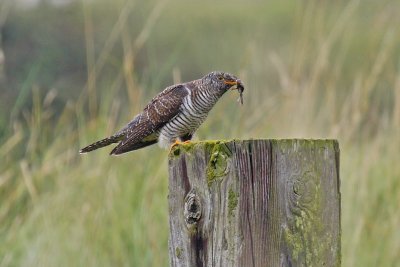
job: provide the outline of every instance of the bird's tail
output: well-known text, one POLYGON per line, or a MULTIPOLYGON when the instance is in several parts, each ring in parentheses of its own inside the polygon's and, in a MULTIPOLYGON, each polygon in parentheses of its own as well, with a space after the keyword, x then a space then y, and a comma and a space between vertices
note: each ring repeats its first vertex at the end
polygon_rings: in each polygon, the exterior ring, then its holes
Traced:
POLYGON ((87 146, 83 148, 79 151, 80 154, 87 153, 94 150, 107 146, 113 143, 118 143, 124 136, 124 134, 118 134, 114 135, 98 141, 87 146))

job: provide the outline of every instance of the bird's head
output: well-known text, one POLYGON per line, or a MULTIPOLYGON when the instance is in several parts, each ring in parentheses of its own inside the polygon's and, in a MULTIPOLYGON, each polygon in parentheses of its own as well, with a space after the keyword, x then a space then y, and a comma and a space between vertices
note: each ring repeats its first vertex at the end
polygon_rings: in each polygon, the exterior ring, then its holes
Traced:
POLYGON ((243 103, 243 101, 242 94, 244 90, 244 86, 240 79, 233 75, 228 73, 218 71, 214 71, 206 75, 203 79, 207 83, 211 85, 211 87, 222 93, 224 93, 229 90, 238 90, 238 91, 240 95, 240 102, 243 103))

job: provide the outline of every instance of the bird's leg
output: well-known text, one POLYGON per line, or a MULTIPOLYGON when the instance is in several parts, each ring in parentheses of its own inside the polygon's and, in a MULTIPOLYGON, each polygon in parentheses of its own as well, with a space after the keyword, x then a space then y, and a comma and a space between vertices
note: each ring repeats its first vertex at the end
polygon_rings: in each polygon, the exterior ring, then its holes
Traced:
POLYGON ((190 144, 191 140, 193 135, 191 134, 187 134, 183 136, 180 136, 179 139, 184 142, 180 143, 182 144, 190 144))
POLYGON ((174 143, 170 146, 170 151, 172 151, 172 150, 175 146, 183 144, 187 144, 187 141, 182 142, 178 139, 176 139, 174 143))
POLYGON ((179 145, 183 143, 177 139, 176 139, 174 143, 171 145, 170 150, 174 149, 172 148, 175 147, 177 145, 179 145))
POLYGON ((186 144, 190 144, 190 140, 191 140, 193 135, 191 134, 187 134, 183 136, 181 136, 175 140, 175 142, 171 145, 170 150, 177 145, 186 144))

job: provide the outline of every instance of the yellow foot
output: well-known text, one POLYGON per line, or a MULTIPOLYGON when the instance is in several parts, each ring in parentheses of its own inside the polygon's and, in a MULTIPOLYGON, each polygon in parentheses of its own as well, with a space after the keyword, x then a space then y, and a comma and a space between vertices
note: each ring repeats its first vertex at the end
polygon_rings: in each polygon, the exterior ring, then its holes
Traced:
POLYGON ((190 144, 190 140, 189 140, 182 142, 177 139, 176 139, 174 143, 171 145, 170 150, 171 151, 176 145, 189 144, 190 144))
POLYGON ((181 144, 183 142, 180 142, 180 141, 176 139, 174 143, 171 145, 170 150, 172 150, 172 148, 173 148, 177 145, 181 144))

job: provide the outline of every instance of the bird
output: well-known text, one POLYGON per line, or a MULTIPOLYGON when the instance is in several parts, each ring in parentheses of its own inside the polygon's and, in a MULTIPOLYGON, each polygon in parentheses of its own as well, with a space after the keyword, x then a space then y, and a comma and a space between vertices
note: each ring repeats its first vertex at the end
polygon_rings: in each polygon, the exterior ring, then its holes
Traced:
POLYGON ((114 143, 119 143, 111 150, 110 155, 117 155, 143 148, 158 143, 161 148, 170 148, 176 144, 183 142, 190 142, 195 132, 204 121, 210 111, 217 102, 227 91, 234 90, 238 90, 241 104, 243 104, 243 96, 244 86, 241 80, 235 76, 226 72, 218 71, 213 71, 199 79, 170 86, 166 88, 153 98, 145 107, 142 112, 137 115, 123 128, 111 136, 93 143, 83 148, 79 152, 82 154, 107 146, 114 143))

